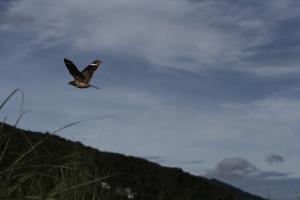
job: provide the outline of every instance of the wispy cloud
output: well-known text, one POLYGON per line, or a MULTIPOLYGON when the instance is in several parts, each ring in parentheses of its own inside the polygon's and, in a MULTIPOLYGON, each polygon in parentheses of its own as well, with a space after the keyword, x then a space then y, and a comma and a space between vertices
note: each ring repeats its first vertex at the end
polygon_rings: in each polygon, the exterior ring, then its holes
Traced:
POLYGON ((182 1, 157 0, 149 2, 112 0, 114 1, 103 1, 89 0, 88 2, 74 1, 60 1, 42 2, 35 0, 28 1, 16 1, 7 8, 0 28, 4 34, 14 34, 23 47, 23 51, 36 48, 48 48, 59 45, 80 51, 91 51, 110 52, 116 55, 131 56, 137 56, 157 65, 199 72, 203 69, 230 69, 250 71, 263 74, 289 73, 295 71, 299 71, 296 67, 299 62, 297 55, 297 34, 290 35, 298 32, 297 19, 299 15, 296 11, 299 5, 296 1, 287 1, 263 2, 255 0, 250 3, 243 3, 228 1, 182 1), (284 31, 286 27, 290 28, 288 32, 284 31))
POLYGON ((275 164, 279 164, 285 162, 285 158, 283 156, 275 154, 269 154, 271 155, 267 156, 266 161, 271 165, 275 164))

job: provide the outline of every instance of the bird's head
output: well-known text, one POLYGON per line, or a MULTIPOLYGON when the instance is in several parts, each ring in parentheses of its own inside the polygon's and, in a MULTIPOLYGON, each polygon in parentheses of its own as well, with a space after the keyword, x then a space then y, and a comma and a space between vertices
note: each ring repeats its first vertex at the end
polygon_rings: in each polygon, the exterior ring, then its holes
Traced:
POLYGON ((76 85, 75 81, 71 81, 67 84, 71 85, 76 86, 76 85))

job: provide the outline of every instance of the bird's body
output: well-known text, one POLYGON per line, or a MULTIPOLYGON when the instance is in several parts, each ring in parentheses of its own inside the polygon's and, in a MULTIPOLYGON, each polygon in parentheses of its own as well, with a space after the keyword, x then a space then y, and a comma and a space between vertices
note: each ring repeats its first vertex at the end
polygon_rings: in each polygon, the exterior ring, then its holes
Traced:
POLYGON ((90 87, 90 85, 86 83, 75 81, 70 81, 69 84, 79 88, 86 88, 90 87))
POLYGON ((94 72, 96 71, 98 67, 102 62, 99 60, 95 60, 91 63, 83 70, 80 72, 77 68, 73 62, 65 58, 64 60, 65 64, 68 69, 70 73, 74 78, 74 80, 69 82, 69 84, 74 86, 78 88, 84 88, 93 87, 99 89, 99 88, 93 85, 89 84, 94 72))

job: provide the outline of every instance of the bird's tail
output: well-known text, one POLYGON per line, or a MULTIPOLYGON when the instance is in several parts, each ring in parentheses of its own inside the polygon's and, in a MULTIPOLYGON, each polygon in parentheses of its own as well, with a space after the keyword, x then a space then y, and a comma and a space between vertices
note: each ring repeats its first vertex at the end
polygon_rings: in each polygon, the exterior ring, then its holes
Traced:
POLYGON ((88 85, 97 89, 101 89, 100 88, 90 84, 88 85))

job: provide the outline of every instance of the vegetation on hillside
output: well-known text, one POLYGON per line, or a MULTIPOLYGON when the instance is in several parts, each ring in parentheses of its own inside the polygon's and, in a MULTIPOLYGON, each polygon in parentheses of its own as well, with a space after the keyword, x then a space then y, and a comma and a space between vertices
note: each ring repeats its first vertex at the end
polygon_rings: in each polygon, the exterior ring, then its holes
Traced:
MULTIPOLYGON (((119 154, 100 151, 77 142, 70 141, 49 133, 41 133, 22 130, 4 123, 0 123, 0 199, 25 199, 48 200, 83 200, 87 199, 96 200, 117 200, 128 199, 151 200, 263 200, 262 198, 248 194, 238 189, 218 181, 195 176, 188 174, 177 168, 163 167, 155 163, 150 162, 144 159, 119 154)), ((1 110, 6 101, 0 107, 1 110)))

